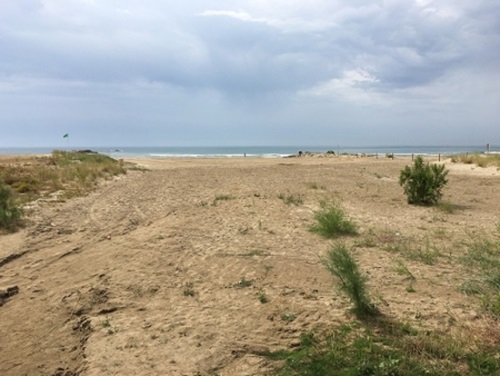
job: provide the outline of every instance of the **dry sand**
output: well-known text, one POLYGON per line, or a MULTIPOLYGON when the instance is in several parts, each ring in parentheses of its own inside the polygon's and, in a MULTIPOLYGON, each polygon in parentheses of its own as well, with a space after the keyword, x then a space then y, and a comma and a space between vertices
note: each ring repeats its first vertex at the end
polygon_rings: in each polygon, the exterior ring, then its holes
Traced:
POLYGON ((263 375, 271 369, 269 361, 255 353, 295 346, 301 332, 317 328, 327 328, 352 320, 349 301, 338 292, 333 280, 318 260, 331 243, 308 231, 321 198, 334 198, 360 227, 361 240, 371 231, 381 237, 410 237, 417 241, 439 241, 441 257, 432 265, 410 260, 403 261, 415 276, 414 293, 407 293, 408 280, 394 271, 397 255, 384 250, 382 246, 356 248, 355 255, 368 277, 372 295, 385 314, 421 328, 479 334, 490 322, 475 299, 459 293, 457 288, 468 275, 450 261, 454 254, 452 243, 483 234, 496 234, 500 216, 500 175, 497 170, 447 164, 451 169, 444 199, 457 206, 452 215, 435 208, 408 206, 398 182, 399 171, 410 161, 404 159, 344 158, 234 159, 142 159, 135 161, 151 170, 144 172, 131 170, 127 175, 105 183, 88 196, 53 205, 42 205, 32 210, 29 226, 18 233, 0 236, 0 290, 17 285, 20 291, 0 305, 0 375, 263 375), (303 205, 286 205, 277 195, 301 194, 303 205), (269 301, 263 304, 258 299, 264 293, 269 301), (240 286, 242 280, 253 282, 249 287, 240 286))

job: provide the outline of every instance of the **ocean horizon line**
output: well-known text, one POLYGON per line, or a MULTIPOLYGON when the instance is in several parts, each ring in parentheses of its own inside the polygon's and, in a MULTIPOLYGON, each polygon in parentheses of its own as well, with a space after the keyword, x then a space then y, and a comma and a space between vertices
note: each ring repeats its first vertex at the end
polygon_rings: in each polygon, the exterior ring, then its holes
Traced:
MULTIPOLYGON (((405 156, 416 154, 433 156, 438 154, 445 155, 472 153, 483 153, 488 151, 486 143, 485 145, 396 145, 362 146, 322 145, 307 145, 241 146, 74 146, 70 145, 55 147, 0 147, 0 154, 49 154, 55 150, 89 150, 108 155, 114 158, 223 158, 252 157, 262 157, 266 158, 291 156, 303 152, 320 153, 333 152, 337 154, 363 154, 367 155, 393 154, 397 156, 405 156)), ((500 145, 489 145, 489 151, 500 152, 500 145)))

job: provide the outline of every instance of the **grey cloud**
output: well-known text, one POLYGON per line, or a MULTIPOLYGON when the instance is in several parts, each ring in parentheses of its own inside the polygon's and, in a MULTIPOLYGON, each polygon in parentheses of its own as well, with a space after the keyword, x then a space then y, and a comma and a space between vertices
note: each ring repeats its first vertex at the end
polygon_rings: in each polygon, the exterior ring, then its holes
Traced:
POLYGON ((3 0, 0 4, 0 125, 17 124, 36 133, 42 124, 55 133, 68 124, 83 133, 94 134, 101 128, 111 134, 136 134, 132 139, 146 143, 155 134, 166 132, 182 141, 193 137, 209 141, 211 132, 236 138, 245 129, 247 141, 263 133, 278 140, 284 132, 290 140, 307 138, 312 142, 320 142, 324 135, 355 138, 355 134, 368 134, 372 126, 403 137, 414 120, 404 120, 404 114, 418 115, 428 110, 427 123, 437 126, 446 118, 455 119, 458 132, 466 132, 465 122, 474 122, 474 117, 464 113, 466 107, 482 115, 475 117, 497 136, 499 131, 490 126, 500 115, 497 110, 500 48, 500 5, 484 0, 475 2, 386 0, 356 2, 316 0, 309 2, 278 0, 273 2, 237 1, 218 1, 216 7, 203 1, 167 2, 156 0, 135 1, 47 0, 3 0), (479 102, 480 93, 487 93, 488 101, 479 102), (307 135, 304 125, 316 130, 307 135))

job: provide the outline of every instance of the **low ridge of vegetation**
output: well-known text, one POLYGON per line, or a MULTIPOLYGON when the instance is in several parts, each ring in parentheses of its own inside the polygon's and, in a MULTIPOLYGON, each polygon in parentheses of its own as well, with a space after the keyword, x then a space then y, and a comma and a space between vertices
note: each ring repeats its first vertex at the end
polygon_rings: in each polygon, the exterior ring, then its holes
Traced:
POLYGON ((17 157, 0 160, 0 228, 13 229, 21 223, 21 207, 26 203, 61 192, 56 196, 60 199, 83 195, 92 190, 100 179, 107 179, 120 174, 124 174, 126 170, 123 163, 102 154, 81 152, 55 151, 49 156, 39 157, 17 157))
POLYGON ((451 160, 453 163, 457 163, 474 164, 480 167, 488 167, 492 166, 500 169, 500 154, 482 154, 476 153, 478 154, 464 154, 452 156, 451 160))

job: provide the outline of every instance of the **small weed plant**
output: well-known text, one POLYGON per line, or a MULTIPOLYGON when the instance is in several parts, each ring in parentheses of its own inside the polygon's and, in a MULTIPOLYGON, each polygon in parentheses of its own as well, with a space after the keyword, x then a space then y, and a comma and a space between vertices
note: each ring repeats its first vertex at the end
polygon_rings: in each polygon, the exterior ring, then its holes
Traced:
POLYGON ((281 193, 277 197, 282 200, 286 205, 292 205, 299 206, 303 204, 304 202, 303 198, 301 194, 293 194, 285 195, 281 193))
POLYGON ((422 205, 434 205, 438 203, 442 196, 441 190, 448 182, 446 178, 448 172, 443 165, 424 163, 422 156, 416 156, 413 167, 407 166, 401 171, 399 182, 403 188, 409 204, 422 205))
POLYGON ((238 282, 233 285, 234 288, 241 289, 246 288, 252 286, 254 281, 252 280, 248 280, 244 277, 242 277, 238 282))
POLYGON ((264 304, 269 302, 269 297, 268 299, 266 292, 262 290, 259 291, 258 299, 260 302, 260 303, 264 304))
POLYGON ((213 206, 216 206, 219 201, 229 201, 234 199, 236 198, 228 194, 219 194, 217 195, 216 195, 212 203, 213 206))
POLYGON ((362 318, 365 317, 376 316, 380 314, 379 310, 376 307, 371 301, 366 287, 367 277, 361 274, 357 263, 352 256, 349 250, 344 244, 339 243, 332 246, 327 255, 322 261, 329 272, 338 279, 342 291, 346 293, 354 305, 354 311, 357 316, 362 318))
POLYGON ((194 284, 191 282, 187 282, 184 287, 183 291, 183 295, 186 296, 192 297, 196 295, 196 291, 194 289, 194 284))
POLYGON ((326 190, 326 187, 323 185, 318 185, 318 183, 314 182, 309 182, 305 184, 309 189, 318 190, 326 190))
POLYGON ((297 315, 291 312, 287 311, 281 314, 281 320, 285 322, 293 322, 297 317, 297 315))
POLYGON ((314 216, 317 222, 317 223, 310 228, 310 231, 318 234, 326 238, 337 238, 343 235, 357 235, 357 225, 351 220, 350 220, 341 208, 333 203, 326 203, 322 202, 320 210, 316 212, 314 216))
POLYGON ((402 260, 396 260, 396 265, 395 270, 399 276, 400 275, 403 276, 408 279, 413 281, 417 279, 404 263, 402 260))

